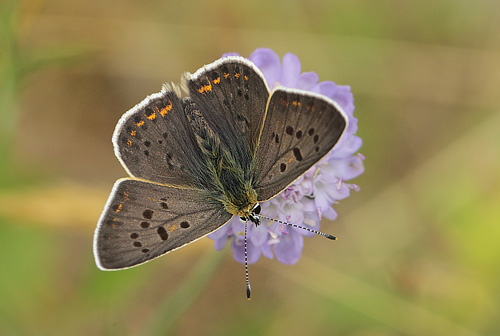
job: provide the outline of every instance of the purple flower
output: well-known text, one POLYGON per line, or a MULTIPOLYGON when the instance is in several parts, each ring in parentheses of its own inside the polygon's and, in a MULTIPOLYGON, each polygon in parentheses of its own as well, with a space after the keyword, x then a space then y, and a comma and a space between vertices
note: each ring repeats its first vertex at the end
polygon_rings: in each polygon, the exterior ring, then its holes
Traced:
MULTIPOLYGON (((332 205, 349 196, 351 190, 358 191, 359 186, 346 182, 364 173, 363 155, 357 153, 362 144, 362 139, 355 135, 357 128, 357 119, 353 116, 354 109, 353 96, 349 86, 338 85, 330 81, 319 82, 319 76, 314 72, 301 72, 301 65, 296 55, 287 52, 281 59, 272 49, 258 48, 248 57, 262 72, 270 89, 278 85, 310 91, 322 94, 337 102, 347 114, 349 123, 346 133, 331 152, 285 190, 268 201, 261 203, 261 213, 269 217, 301 225, 319 231, 321 217, 334 220, 337 215, 332 205)), ((247 239, 249 263, 254 263, 263 255, 271 260, 275 255, 277 260, 285 264, 294 265, 300 258, 303 246, 303 236, 309 237, 315 235, 305 230, 291 227, 280 223, 261 219, 261 226, 248 225, 247 239)), ((213 239, 216 250, 221 250, 226 244, 230 239, 234 260, 244 263, 244 224, 236 215, 228 223, 207 237, 213 239)), ((223 56, 238 54, 230 53, 223 56)))

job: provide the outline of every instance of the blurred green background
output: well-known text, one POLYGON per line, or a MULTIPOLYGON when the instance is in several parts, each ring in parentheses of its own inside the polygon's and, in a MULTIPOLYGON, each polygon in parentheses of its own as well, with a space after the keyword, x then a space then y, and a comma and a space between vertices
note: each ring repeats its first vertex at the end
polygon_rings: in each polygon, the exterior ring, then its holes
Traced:
POLYGON ((485 0, 390 1, 305 1, 147 1, 3 0, 0 6, 0 335, 494 335, 500 335, 500 24, 500 2, 485 0), (111 138, 118 117, 149 94, 160 90, 162 82, 178 81, 183 71, 193 71, 232 50, 247 56, 257 47, 270 47, 281 56, 290 51, 299 56, 304 71, 316 71, 322 79, 352 86, 367 172, 355 181, 362 189, 336 206, 340 218, 333 222, 323 221, 322 229, 341 238, 333 244, 318 237, 306 239, 302 260, 292 268, 264 258, 250 268, 254 299, 246 301, 244 268, 232 259, 229 247, 217 254, 208 238, 138 268, 119 272, 102 272, 96 268, 92 253, 93 230, 115 179, 126 175, 113 153, 111 138))

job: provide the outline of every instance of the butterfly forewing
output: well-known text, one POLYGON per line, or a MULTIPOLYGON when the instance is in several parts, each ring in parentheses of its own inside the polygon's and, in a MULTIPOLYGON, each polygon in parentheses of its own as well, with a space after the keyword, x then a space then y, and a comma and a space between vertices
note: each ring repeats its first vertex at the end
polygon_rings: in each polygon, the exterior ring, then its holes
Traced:
POLYGON ((102 269, 120 269, 134 266, 155 258, 200 238, 208 234, 221 226, 232 217, 220 204, 211 202, 203 195, 203 191, 192 189, 180 189, 139 180, 131 179, 121 179, 116 182, 98 224, 94 239, 94 252, 97 264, 102 269))
POLYGON ((115 153, 125 167, 132 176, 169 185, 180 186, 188 186, 199 185, 198 180, 206 179, 203 156, 201 152, 185 113, 182 101, 174 92, 165 89, 158 93, 150 96, 122 116, 115 130, 113 141, 115 149, 115 153))
POLYGON ((262 74, 253 63, 241 57, 234 56, 221 59, 201 69, 192 75, 186 74, 186 83, 191 99, 196 103, 209 126, 218 136, 223 146, 231 152, 235 159, 246 170, 251 161, 256 148, 265 113, 266 104, 269 96, 269 92, 262 74))
POLYGON ((347 118, 339 106, 326 97, 301 90, 279 88, 274 90, 269 101, 266 115, 255 159, 255 180, 254 185, 260 201, 266 200, 278 194, 315 164, 333 148, 346 128, 347 124, 347 118))

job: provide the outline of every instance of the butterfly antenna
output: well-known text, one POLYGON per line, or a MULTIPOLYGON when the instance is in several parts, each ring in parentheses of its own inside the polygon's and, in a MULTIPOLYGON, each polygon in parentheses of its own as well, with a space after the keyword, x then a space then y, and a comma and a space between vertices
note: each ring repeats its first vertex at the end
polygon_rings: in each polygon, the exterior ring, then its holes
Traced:
POLYGON ((266 219, 274 221, 283 224, 308 231, 319 235, 332 240, 336 240, 337 239, 335 236, 328 234, 306 227, 300 226, 295 224, 282 221, 277 219, 271 218, 261 214, 257 214, 257 216, 266 219))
POLYGON ((251 292, 251 288, 249 280, 248 263, 247 243, 247 222, 245 219, 245 223, 244 242, 244 258, 245 266, 246 282, 247 290, 246 288, 247 295, 247 299, 250 300, 251 292))

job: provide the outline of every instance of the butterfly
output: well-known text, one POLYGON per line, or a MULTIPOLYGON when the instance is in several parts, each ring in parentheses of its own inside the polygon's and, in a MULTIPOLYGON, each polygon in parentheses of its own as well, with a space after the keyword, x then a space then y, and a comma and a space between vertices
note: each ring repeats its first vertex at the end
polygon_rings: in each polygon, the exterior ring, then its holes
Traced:
POLYGON ((234 216, 239 216, 243 221, 260 225, 260 203, 270 199, 285 189, 334 148, 347 128, 348 120, 346 115, 336 103, 325 96, 302 90, 280 87, 269 90, 263 74, 251 61, 239 56, 228 56, 201 68, 193 74, 184 74, 181 86, 187 94, 182 98, 181 87, 165 84, 160 92, 149 96, 127 112, 119 120, 113 135, 114 153, 130 177, 116 180, 97 225, 94 236, 94 253, 97 266, 103 270, 116 270, 136 266, 182 247, 207 235, 222 226, 234 216))

